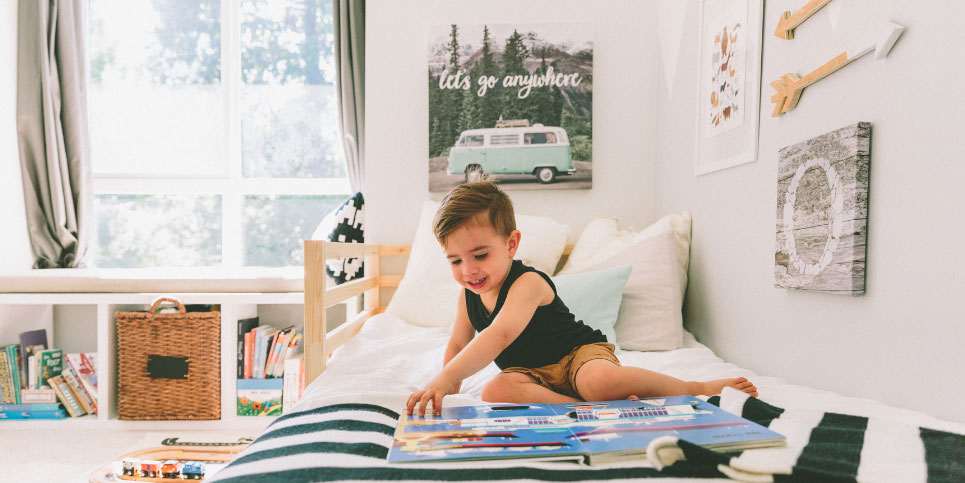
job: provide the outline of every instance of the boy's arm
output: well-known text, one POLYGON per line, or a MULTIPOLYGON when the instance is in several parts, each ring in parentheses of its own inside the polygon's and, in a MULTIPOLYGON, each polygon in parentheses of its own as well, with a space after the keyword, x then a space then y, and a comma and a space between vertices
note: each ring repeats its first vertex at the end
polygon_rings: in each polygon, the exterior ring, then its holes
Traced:
POLYGON ((487 366, 508 346, 513 342, 526 327, 539 306, 550 303, 554 296, 552 289, 537 273, 529 272, 520 276, 510 289, 501 310, 489 328, 485 329, 475 337, 445 365, 443 371, 422 390, 411 395, 407 403, 407 413, 411 414, 415 405, 419 404, 420 415, 424 415, 430 400, 436 413, 441 411, 442 398, 456 384, 487 366))
MULTIPOLYGON (((451 335, 444 355, 443 368, 475 337, 475 331, 468 317, 465 302, 465 296, 460 296, 458 304, 458 311, 451 335)), ((457 393, 461 385, 461 381, 452 388, 452 393, 457 393)))
POLYGON ((460 296, 459 298, 457 315, 444 356, 443 368, 473 339, 475 332, 468 317, 464 296, 460 296))

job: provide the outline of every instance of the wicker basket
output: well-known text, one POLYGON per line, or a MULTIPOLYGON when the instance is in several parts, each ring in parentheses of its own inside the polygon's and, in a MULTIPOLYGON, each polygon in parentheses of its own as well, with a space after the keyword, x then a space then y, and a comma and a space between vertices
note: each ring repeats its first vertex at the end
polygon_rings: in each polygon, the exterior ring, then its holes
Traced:
POLYGON ((179 300, 168 298, 158 298, 147 312, 116 312, 118 380, 118 418, 125 420, 204 420, 221 419, 220 312, 187 312, 179 300), (166 301, 177 305, 178 313, 156 313, 159 304, 166 301))

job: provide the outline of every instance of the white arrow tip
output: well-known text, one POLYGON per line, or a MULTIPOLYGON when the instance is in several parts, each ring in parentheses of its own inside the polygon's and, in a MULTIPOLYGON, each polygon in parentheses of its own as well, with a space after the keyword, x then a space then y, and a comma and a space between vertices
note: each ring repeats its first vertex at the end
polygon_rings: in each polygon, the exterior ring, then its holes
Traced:
POLYGON ((876 38, 874 56, 875 60, 883 60, 888 54, 897 40, 904 30, 903 26, 891 22, 883 21, 875 21, 875 40, 876 38))

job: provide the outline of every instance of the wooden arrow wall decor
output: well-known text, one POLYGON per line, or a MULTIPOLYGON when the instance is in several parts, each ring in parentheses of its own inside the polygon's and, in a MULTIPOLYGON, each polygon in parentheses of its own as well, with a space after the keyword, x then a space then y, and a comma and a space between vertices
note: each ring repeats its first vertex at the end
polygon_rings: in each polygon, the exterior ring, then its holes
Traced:
POLYGON ((794 39, 794 29, 832 0, 812 0, 793 14, 789 11, 784 11, 776 29, 774 35, 783 39, 794 39))
POLYGON ((889 22, 876 22, 874 35, 861 43, 857 49, 849 49, 839 54, 802 78, 792 73, 785 74, 769 84, 776 90, 770 100, 776 105, 771 117, 777 117, 794 109, 797 105, 804 88, 822 79, 865 54, 874 51, 876 60, 884 59, 904 29, 903 26, 889 22))

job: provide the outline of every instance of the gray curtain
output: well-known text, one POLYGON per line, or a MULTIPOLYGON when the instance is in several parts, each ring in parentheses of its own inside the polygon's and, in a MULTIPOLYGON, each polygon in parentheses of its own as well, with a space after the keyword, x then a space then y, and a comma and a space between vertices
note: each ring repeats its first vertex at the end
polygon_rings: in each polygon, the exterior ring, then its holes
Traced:
POLYGON ((27 221, 35 268, 84 267, 92 234, 90 219, 93 200, 86 95, 85 32, 83 19, 82 0, 19 0, 18 13, 17 127, 27 221))
POLYGON ((352 190, 358 192, 362 191, 364 159, 364 69, 365 47, 365 0, 333 0, 334 20, 334 46, 335 64, 337 75, 336 85, 340 114, 339 121, 345 153, 349 178, 352 190))

